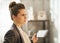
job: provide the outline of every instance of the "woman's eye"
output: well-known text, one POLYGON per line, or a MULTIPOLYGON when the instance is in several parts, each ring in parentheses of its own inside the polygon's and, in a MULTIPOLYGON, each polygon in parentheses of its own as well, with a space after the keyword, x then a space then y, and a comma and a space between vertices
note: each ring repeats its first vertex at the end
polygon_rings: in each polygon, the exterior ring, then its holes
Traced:
POLYGON ((26 16, 24 14, 21 16, 26 16))
POLYGON ((22 16, 26 16, 26 14, 22 14, 22 16))

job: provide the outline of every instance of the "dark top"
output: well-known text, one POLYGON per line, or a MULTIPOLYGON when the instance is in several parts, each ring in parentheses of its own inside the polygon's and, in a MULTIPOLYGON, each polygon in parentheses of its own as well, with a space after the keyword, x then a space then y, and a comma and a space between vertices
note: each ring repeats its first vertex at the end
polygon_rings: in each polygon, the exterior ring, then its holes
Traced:
MULTIPOLYGON (((23 39, 22 38, 18 29, 15 24, 13 24, 10 30, 5 34, 4 38, 4 42, 2 43, 24 43, 23 39)), ((31 39, 31 43, 34 43, 32 41, 31 39)))

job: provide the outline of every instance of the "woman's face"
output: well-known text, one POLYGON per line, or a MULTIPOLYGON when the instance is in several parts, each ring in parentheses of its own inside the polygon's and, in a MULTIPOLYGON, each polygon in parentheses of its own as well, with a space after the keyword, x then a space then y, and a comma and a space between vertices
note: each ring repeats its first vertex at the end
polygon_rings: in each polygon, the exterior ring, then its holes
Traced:
POLYGON ((26 10, 24 9, 20 9, 18 14, 16 15, 18 16, 14 16, 15 21, 20 24, 24 24, 26 21, 26 10))

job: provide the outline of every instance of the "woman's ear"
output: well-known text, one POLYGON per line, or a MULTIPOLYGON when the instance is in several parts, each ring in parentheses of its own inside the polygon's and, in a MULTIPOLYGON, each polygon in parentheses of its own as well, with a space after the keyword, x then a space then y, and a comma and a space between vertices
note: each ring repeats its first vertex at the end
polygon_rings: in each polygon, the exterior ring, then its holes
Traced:
POLYGON ((11 16, 12 20, 15 20, 16 16, 12 15, 11 16))

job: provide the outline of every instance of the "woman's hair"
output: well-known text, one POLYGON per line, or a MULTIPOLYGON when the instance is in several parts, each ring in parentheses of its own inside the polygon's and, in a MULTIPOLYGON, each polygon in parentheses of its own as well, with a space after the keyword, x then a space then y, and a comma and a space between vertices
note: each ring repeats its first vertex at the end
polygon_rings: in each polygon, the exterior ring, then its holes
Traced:
POLYGON ((21 3, 12 2, 9 4, 9 8, 11 16, 13 16, 11 15, 17 16, 17 14, 18 14, 20 9, 25 9, 25 6, 21 3))

